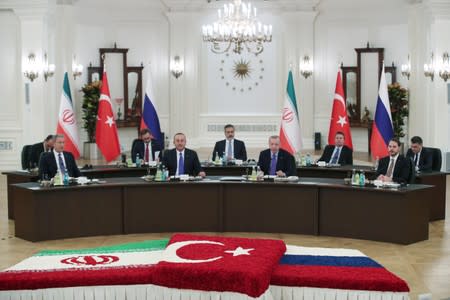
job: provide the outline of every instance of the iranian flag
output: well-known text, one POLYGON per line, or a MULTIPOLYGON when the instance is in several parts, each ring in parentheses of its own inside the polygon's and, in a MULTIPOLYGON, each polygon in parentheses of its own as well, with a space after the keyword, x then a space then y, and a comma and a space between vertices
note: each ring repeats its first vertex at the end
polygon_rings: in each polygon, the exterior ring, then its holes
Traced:
POLYGON ((57 134, 61 134, 65 136, 65 143, 64 150, 72 153, 75 159, 79 159, 80 155, 79 139, 76 119, 73 107, 73 103, 71 93, 67 71, 64 75, 63 89, 60 101, 60 105, 57 128, 57 134))
POLYGON ((296 100, 294 85, 293 80, 292 71, 289 71, 288 77, 286 94, 282 113, 282 117, 280 131, 280 147, 293 155, 298 152, 299 152, 302 146, 302 140, 300 126, 299 116, 297 107, 296 100))

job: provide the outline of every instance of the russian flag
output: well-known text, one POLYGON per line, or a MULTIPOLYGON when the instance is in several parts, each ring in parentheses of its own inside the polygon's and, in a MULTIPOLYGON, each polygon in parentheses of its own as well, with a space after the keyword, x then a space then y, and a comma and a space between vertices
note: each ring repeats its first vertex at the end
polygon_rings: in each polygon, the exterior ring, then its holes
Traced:
POLYGON ((376 108, 375 116, 372 128, 372 132, 370 144, 371 153, 373 158, 380 158, 384 157, 388 155, 388 149, 389 140, 394 137, 394 132, 389 100, 387 84, 385 74, 385 68, 383 63, 383 65, 376 108))
POLYGON ((272 274, 271 285, 286 287, 308 287, 332 289, 353 290, 359 290, 383 292, 396 292, 405 293, 409 292, 409 288, 406 282, 389 271, 375 261, 368 257, 358 250, 348 249, 303 247, 287 245, 287 250, 272 274))
POLYGON ((161 132, 159 118, 156 109, 155 105, 151 101, 155 99, 152 93, 153 90, 152 83, 150 64, 147 69, 148 69, 147 76, 147 84, 146 84, 142 115, 140 127, 141 129, 148 128, 151 132, 154 138, 159 144, 164 149, 164 143, 161 132))

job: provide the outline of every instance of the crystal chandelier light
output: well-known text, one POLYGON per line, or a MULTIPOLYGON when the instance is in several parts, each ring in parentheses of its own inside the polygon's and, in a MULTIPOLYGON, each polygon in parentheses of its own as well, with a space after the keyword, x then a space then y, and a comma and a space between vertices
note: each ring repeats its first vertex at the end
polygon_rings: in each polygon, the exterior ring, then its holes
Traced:
POLYGON ((257 20, 257 9, 249 3, 244 3, 240 0, 233 0, 233 3, 224 4, 223 9, 218 9, 218 20, 212 24, 202 26, 203 42, 212 42, 211 51, 218 54, 228 52, 232 46, 235 53, 240 54, 244 48, 249 52, 257 55, 264 50, 263 43, 272 41, 272 25, 263 24, 257 20))

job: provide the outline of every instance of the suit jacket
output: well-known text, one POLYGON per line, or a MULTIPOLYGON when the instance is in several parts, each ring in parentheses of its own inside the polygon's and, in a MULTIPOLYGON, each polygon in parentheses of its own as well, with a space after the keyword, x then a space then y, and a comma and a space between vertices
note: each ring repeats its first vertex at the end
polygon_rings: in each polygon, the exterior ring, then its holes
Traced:
MULTIPOLYGON (((42 154, 39 163, 39 177, 41 180, 46 173, 49 179, 54 177, 58 171, 57 162, 53 152, 46 152, 42 154)), ((78 168, 72 153, 63 151, 64 161, 65 159, 66 168, 70 177, 80 177, 81 173, 78 168)))
MULTIPOLYGON (((234 157, 235 159, 239 159, 245 161, 247 160, 247 155, 245 146, 244 142, 236 139, 233 140, 234 153, 234 157)), ((216 158, 216 153, 218 153, 218 156, 221 157, 223 156, 224 152, 226 152, 226 140, 223 140, 216 142, 213 152, 212 158, 213 162, 216 158)))
MULTIPOLYGON (((185 174, 188 174, 192 176, 197 176, 202 170, 198 156, 196 152, 192 150, 185 148, 184 155, 184 166, 185 174)), ((178 160, 176 148, 164 152, 163 161, 162 159, 164 165, 168 168, 169 172, 169 176, 175 175, 177 168, 177 162, 178 160)))
MULTIPOLYGON (((340 157, 339 155, 338 163, 342 165, 352 165, 353 163, 353 159, 352 155, 353 151, 348 147, 344 145, 341 150, 340 157)), ((324 151, 322 155, 319 159, 319 161, 324 161, 328 163, 331 160, 335 147, 334 145, 327 145, 324 150, 324 151)))
MULTIPOLYGON (((424 147, 423 146, 419 159, 419 170, 423 172, 432 172, 433 158, 431 151, 424 147)), ((414 161, 414 157, 416 155, 413 153, 411 149, 408 149, 406 156, 414 161)))
MULTIPOLYGON (((132 162, 135 163, 137 154, 139 153, 139 155, 140 159, 144 159, 145 151, 145 143, 140 139, 135 139, 132 144, 132 148, 131 152, 132 162)), ((161 158, 161 147, 157 141, 155 140, 151 140, 151 149, 152 153, 150 158, 149 156, 150 161, 153 156, 156 160, 155 154, 156 150, 160 152, 158 157, 161 158)))
MULTIPOLYGON (((392 181, 403 184, 408 183, 409 178, 411 173, 410 167, 411 163, 410 164, 410 159, 402 155, 399 155, 396 162, 392 175, 392 181)), ((377 176, 382 175, 386 175, 389 166, 390 160, 390 156, 386 156, 379 161, 377 172, 377 176)))
POLYGON ((31 145, 31 148, 28 162, 29 164, 30 165, 26 167, 32 167, 37 166, 39 165, 40 157, 41 153, 44 153, 45 149, 44 148, 43 142, 42 142, 31 145))
MULTIPOLYGON (((295 160, 293 156, 288 152, 282 149, 279 149, 276 168, 276 171, 282 170, 287 176, 296 176, 296 169, 295 160)), ((271 152, 269 148, 260 152, 258 163, 261 169, 265 174, 269 174, 270 170, 271 156, 271 152)))

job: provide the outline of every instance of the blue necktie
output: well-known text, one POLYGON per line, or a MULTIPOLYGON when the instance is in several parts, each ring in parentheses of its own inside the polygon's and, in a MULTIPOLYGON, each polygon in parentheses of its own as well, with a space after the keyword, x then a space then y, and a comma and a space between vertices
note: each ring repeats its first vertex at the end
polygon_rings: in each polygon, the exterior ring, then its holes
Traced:
POLYGON ((184 168, 184 162, 183 155, 184 154, 180 153, 178 167, 178 175, 183 175, 185 173, 184 168))
POLYGON ((337 164, 338 162, 338 160, 340 152, 340 148, 336 148, 336 150, 332 158, 331 163, 332 164, 337 164))
POLYGON ((275 175, 276 173, 277 158, 276 154, 272 154, 271 162, 270 167, 270 171, 269 175, 275 175))
POLYGON ((231 158, 232 156, 232 152, 231 141, 226 141, 228 142, 227 151, 227 158, 231 158))
POLYGON ((60 170, 62 175, 64 176, 66 172, 66 169, 64 163, 62 159, 61 153, 58 153, 58 162, 60 170))

